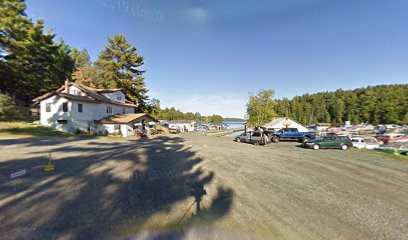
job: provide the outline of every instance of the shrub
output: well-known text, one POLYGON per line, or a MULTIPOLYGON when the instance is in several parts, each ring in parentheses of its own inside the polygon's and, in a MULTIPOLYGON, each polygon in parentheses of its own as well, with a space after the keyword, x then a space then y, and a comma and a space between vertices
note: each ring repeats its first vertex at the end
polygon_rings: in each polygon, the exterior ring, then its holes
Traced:
POLYGON ((14 102, 9 96, 4 94, 0 94, 0 119, 4 119, 8 117, 13 117, 16 113, 16 107, 14 102))

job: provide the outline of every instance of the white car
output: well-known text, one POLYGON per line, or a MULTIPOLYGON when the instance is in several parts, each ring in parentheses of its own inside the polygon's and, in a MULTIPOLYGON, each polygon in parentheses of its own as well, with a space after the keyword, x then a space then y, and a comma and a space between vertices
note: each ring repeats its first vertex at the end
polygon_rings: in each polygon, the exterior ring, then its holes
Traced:
POLYGON ((352 137, 351 140, 353 147, 360 149, 367 149, 372 150, 380 147, 381 144, 373 137, 352 137))

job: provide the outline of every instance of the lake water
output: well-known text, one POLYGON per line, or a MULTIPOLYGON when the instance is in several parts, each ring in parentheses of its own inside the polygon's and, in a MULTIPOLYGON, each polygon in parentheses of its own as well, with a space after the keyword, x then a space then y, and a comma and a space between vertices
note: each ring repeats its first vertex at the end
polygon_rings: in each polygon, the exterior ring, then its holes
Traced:
POLYGON ((226 121, 222 123, 226 125, 230 128, 229 129, 245 128, 244 127, 245 122, 232 122, 226 121))
MULTIPOLYGON (((228 129, 235 129, 244 128, 244 126, 245 122, 229 122, 227 121, 222 123, 228 125, 228 129)), ((231 137, 233 138, 243 133, 245 131, 238 131, 240 132, 235 132, 228 135, 225 135, 225 137, 231 137)))

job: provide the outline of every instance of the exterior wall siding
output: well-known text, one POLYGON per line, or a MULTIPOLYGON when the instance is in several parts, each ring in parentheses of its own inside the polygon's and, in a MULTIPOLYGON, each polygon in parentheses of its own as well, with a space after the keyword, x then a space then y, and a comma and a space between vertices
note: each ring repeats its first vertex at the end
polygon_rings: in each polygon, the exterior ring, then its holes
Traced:
POLYGON ((115 91, 117 92, 107 93, 103 93, 101 94, 113 101, 118 102, 123 102, 121 103, 125 102, 125 94, 121 91, 115 91), (120 97, 120 100, 118 100, 118 97, 120 97))
POLYGON ((73 101, 56 96, 41 101, 40 106, 40 123, 44 126, 51 127, 63 131, 74 133, 79 129, 86 132, 90 126, 92 130, 99 130, 95 124, 94 121, 116 114, 124 114, 134 113, 134 107, 120 106, 111 104, 99 103, 93 103, 77 101, 73 101), (62 107, 63 103, 68 103, 68 111, 63 113, 62 107), (46 113, 46 104, 51 103, 51 111, 46 113), (83 104, 82 112, 78 112, 78 104, 83 104), (107 106, 112 107, 112 113, 107 113, 107 106), (58 123, 58 120, 66 120, 68 123, 58 123))
POLYGON ((184 132, 186 130, 189 132, 194 131, 194 122, 190 123, 169 123, 169 128, 179 128, 181 132, 184 132))

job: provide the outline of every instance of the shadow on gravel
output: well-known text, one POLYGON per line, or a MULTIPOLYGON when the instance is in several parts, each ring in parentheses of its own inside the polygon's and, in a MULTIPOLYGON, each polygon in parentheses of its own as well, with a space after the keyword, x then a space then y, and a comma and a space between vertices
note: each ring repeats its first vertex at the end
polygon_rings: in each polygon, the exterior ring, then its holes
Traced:
MULTIPOLYGON (((208 184, 212 182, 215 175, 194 166, 203 160, 195 156, 195 152, 183 146, 183 138, 160 136, 150 140, 109 143, 95 141, 75 144, 79 147, 66 146, 52 150, 58 156, 58 152, 72 155, 54 161, 57 170, 51 174, 42 171, 44 159, 32 158, 0 162, 0 172, 4 173, 18 166, 31 170, 25 177, 11 180, 4 177, 0 178, 1 192, 0 198, 6 200, 0 203, 0 234, 9 238, 52 239, 62 238, 73 239, 87 239, 114 238, 118 236, 134 236, 145 230, 143 226, 150 218, 159 213, 167 216, 165 225, 151 230, 166 231, 176 231, 165 239, 182 239, 184 235, 183 229, 201 223, 208 224, 230 212, 234 194, 232 189, 220 186, 208 206, 193 209, 185 217, 168 215, 174 204, 182 201, 198 203, 192 192, 195 186, 201 186, 204 190, 208 184), (126 177, 120 176, 123 172, 127 173, 126 177), (196 213, 192 217, 191 212, 196 213)), ((43 145, 47 140, 39 143, 25 142, 15 144, 43 145)), ((184 206, 186 211, 189 206, 184 206)))

